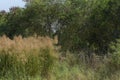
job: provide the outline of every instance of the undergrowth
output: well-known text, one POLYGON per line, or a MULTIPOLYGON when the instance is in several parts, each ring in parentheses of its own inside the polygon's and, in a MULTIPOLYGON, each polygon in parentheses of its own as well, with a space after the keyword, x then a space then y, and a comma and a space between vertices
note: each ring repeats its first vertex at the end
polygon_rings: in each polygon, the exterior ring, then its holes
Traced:
POLYGON ((23 38, 20 36, 16 37, 12 40, 8 38, 5 36, 4 36, 0 38, 0 80, 120 80, 119 60, 118 62, 119 56, 116 57, 117 54, 119 54, 119 45, 115 53, 110 55, 111 56, 104 57, 103 56, 101 60, 101 56, 93 55, 92 56, 91 61, 87 56, 87 60, 85 56, 86 55, 82 55, 83 53, 82 52, 79 54, 73 54, 69 52, 67 52, 63 55, 64 54, 57 49, 60 49, 53 45, 58 41, 51 39, 47 37, 33 37, 23 38), (89 63, 88 61, 89 59, 89 63))

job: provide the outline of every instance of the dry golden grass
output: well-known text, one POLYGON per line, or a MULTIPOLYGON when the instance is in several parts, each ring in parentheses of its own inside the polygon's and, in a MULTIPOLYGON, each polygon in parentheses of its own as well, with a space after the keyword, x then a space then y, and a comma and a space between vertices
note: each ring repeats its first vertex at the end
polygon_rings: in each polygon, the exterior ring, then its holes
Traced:
POLYGON ((52 39, 48 37, 39 37, 41 36, 37 37, 34 37, 22 38, 22 36, 15 36, 13 40, 10 39, 4 35, 5 36, 0 37, 0 52, 1 54, 4 50, 4 54, 5 53, 13 55, 14 53, 14 55, 19 57, 19 59, 23 60, 23 59, 25 60, 28 55, 31 54, 33 55, 40 54, 40 50, 44 49, 48 49, 47 48, 51 51, 50 53, 52 54, 49 54, 53 56, 55 55, 53 51, 54 51, 54 45, 52 45, 57 43, 57 40, 54 40, 58 38, 52 39))
POLYGON ((14 37, 14 39, 12 40, 5 36, 1 36, 3 37, 0 37, 0 50, 7 50, 11 49, 11 48, 16 50, 19 51, 25 51, 23 50, 28 51, 32 49, 37 49, 44 48, 42 49, 49 47, 47 48, 53 49, 54 47, 53 46, 54 40, 49 38, 50 37, 34 37, 22 38, 22 36, 14 37))

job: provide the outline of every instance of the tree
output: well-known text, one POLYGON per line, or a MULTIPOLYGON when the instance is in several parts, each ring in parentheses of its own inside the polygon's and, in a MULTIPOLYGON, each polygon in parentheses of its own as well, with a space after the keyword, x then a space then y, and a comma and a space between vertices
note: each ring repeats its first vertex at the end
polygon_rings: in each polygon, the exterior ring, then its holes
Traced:
POLYGON ((5 27, 7 21, 6 16, 7 18, 7 12, 3 10, 1 11, 0 12, 0 35, 6 34, 5 33, 5 29, 4 31, 5 27))
POLYGON ((67 50, 73 51, 73 52, 82 50, 87 52, 91 51, 99 54, 99 55, 108 53, 109 50, 110 52, 110 43, 112 42, 116 42, 116 39, 120 37, 120 19, 119 21, 120 13, 120 1, 118 0, 104 0, 100 1, 96 0, 27 0, 26 6, 24 9, 15 7, 10 9, 10 10, 11 11, 4 15, 4 12, 1 13, 0 26, 1 34, 5 33, 7 36, 12 37, 16 35, 17 35, 30 36, 34 34, 45 36, 53 37, 54 35, 58 35, 59 42, 58 44, 62 46, 62 50, 66 51, 67 50))
POLYGON ((61 28, 59 36, 60 41, 59 44, 62 45, 63 49, 67 50, 76 51, 86 50, 89 51, 89 50, 96 53, 100 54, 100 55, 108 53, 109 50, 110 52, 110 45, 108 45, 112 42, 115 42, 118 37, 119 39, 120 34, 119 31, 120 33, 119 25, 120 27, 119 16, 120 18, 119 12, 120 6, 118 1, 116 0, 115 1, 111 0, 107 0, 99 1, 95 0, 84 2, 86 1, 80 2, 80 0, 73 0, 75 1, 70 0, 71 3, 73 3, 69 5, 72 6, 69 12, 70 13, 66 13, 67 15, 63 20, 64 26, 66 27, 62 28, 61 28), (91 4, 91 8, 90 6, 91 4))
POLYGON ((60 12, 59 13, 59 9, 61 5, 60 4, 62 3, 57 3, 57 2, 55 3, 50 0, 42 1, 44 0, 35 0, 33 1, 27 5, 26 10, 25 8, 25 13, 27 20, 29 24, 27 25, 28 27, 28 31, 33 34, 34 33, 36 33, 38 35, 47 36, 45 35, 52 37, 53 35, 53 31, 54 33, 53 28, 53 24, 58 20, 58 16, 60 12))
POLYGON ((5 33, 8 37, 13 38, 16 34, 16 36, 20 35, 24 35, 25 26, 24 25, 24 17, 23 19, 24 16, 23 15, 24 9, 17 7, 14 7, 10 8, 10 13, 9 11, 7 15, 7 19, 6 26, 3 28, 7 29, 5 30, 6 32, 5 33))

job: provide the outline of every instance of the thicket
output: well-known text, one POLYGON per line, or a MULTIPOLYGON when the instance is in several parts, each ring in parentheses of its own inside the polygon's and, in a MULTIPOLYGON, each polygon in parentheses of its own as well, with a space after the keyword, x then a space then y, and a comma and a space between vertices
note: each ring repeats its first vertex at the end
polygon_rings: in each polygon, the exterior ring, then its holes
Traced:
POLYGON ((118 42, 116 41, 120 36, 120 19, 119 21, 120 13, 120 1, 118 0, 104 0, 100 1, 96 0, 26 0, 26 4, 25 8, 21 8, 17 7, 10 8, 10 12, 1 11, 0 14, 0 35, 4 35, 4 34, 11 38, 15 36, 21 35, 24 37, 30 36, 36 34, 42 36, 48 36, 52 38, 54 35, 58 35, 58 45, 61 45, 63 51, 67 51, 68 50, 73 52, 86 51, 86 53, 93 52, 97 54, 102 55, 107 54, 107 53, 112 51, 110 47, 111 42, 118 42))
POLYGON ((120 1, 118 0, 23 0, 26 1, 26 6, 23 8, 15 7, 11 7, 9 12, 5 12, 4 10, 0 12, 0 70, 0 74, 1 80, 6 80, 10 79, 11 80, 15 79, 32 80, 47 80, 87 80, 120 80, 120 53, 119 49, 120 45, 119 46, 120 30, 120 1), (56 36, 56 40, 52 39, 56 36), (14 37, 18 35, 20 37, 14 37))

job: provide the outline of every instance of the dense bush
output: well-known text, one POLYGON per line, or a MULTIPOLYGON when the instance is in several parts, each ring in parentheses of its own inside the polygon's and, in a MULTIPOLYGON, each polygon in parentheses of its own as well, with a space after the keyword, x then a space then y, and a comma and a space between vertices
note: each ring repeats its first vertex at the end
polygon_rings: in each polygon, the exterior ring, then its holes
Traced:
POLYGON ((109 57, 109 65, 112 71, 113 70, 117 70, 117 72, 120 68, 120 40, 118 38, 116 46, 113 42, 111 46, 114 51, 114 52, 109 55, 110 59, 109 57))
POLYGON ((17 35, 21 35, 25 37, 30 36, 36 34, 42 36, 47 36, 52 37, 57 34, 59 38, 59 45, 62 45, 62 50, 67 51, 67 50, 75 52, 78 51, 83 51, 83 50, 87 52, 92 51, 96 53, 97 54, 102 55, 107 54, 110 50, 110 46, 109 46, 111 42, 116 42, 116 41, 120 36, 120 30, 119 26, 120 26, 119 20, 120 14, 119 16, 120 10, 120 1, 118 0, 104 0, 100 1, 96 0, 27 0, 27 2, 25 8, 21 8, 17 7, 10 8, 10 12, 1 11, 0 14, 0 35, 6 34, 8 37, 12 38, 17 35))
POLYGON ((120 80, 120 45, 117 41, 120 37, 120 19, 119 21, 120 13, 120 1, 118 0, 61 0, 25 0, 26 4, 25 8, 21 8, 17 7, 10 8, 10 12, 0 11, 0 36, 4 36, 0 38, 0 80, 22 80, 20 79, 27 80, 120 80), (115 44, 114 47, 115 48, 111 47, 111 42, 115 44), (57 35, 56 40, 50 39, 57 35), (23 36, 17 36, 21 34, 23 36), (35 37, 29 37, 33 35, 35 37), (44 37, 38 37, 43 35, 44 37), (50 36, 46 38, 45 36, 50 36))

